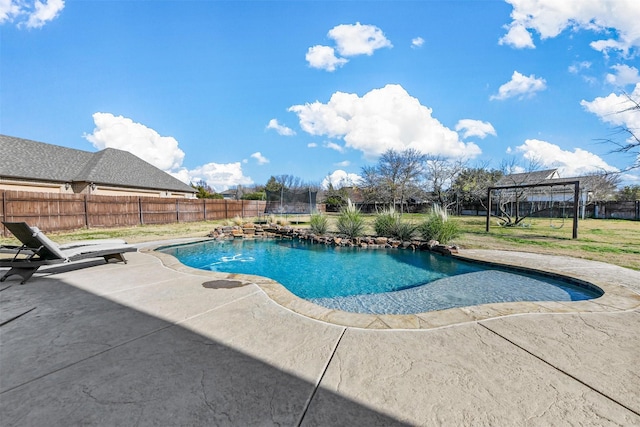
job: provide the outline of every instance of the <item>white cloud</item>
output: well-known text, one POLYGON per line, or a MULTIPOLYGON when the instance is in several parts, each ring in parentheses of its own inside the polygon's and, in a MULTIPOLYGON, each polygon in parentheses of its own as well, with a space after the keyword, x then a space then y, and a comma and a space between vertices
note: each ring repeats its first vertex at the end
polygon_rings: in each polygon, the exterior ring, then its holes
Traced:
POLYGON ((57 17, 65 6, 64 0, 50 0, 43 2, 38 0, 34 1, 12 0, 0 0, 0 24, 7 22, 17 22, 18 27, 37 28, 44 26, 47 22, 51 21, 57 17))
POLYGON ((327 71, 335 71, 336 67, 340 67, 349 61, 344 58, 340 58, 336 57, 334 49, 328 46, 317 45, 309 48, 305 58, 309 64, 310 67, 314 68, 323 69, 327 71))
POLYGON ((315 143, 311 142, 313 143, 308 143, 307 146, 309 148, 315 148, 319 145, 316 143, 315 143))
POLYGON ((259 152, 256 152, 252 154, 251 153, 250 157, 256 159, 257 163, 261 165, 268 163, 270 161, 259 152))
POLYGON ((297 113, 302 130, 312 135, 319 135, 344 139, 346 147, 362 151, 368 158, 374 158, 388 149, 403 150, 409 148, 413 148, 423 153, 439 155, 447 157, 474 157, 482 152, 477 145, 460 141, 457 133, 443 125, 431 115, 433 110, 420 104, 419 100, 409 95, 401 85, 388 85, 382 88, 372 90, 361 97, 356 94, 340 92, 334 93, 326 105, 318 101, 308 104, 291 106, 288 111, 297 113))
POLYGON ((621 183, 622 186, 627 185, 640 185, 640 174, 626 173, 620 175, 621 183))
POLYGON ((502 45, 507 44, 519 49, 526 48, 535 48, 531 35, 524 26, 518 23, 515 23, 509 26, 505 27, 509 29, 506 35, 499 39, 499 44, 502 45))
POLYGON ((581 176, 596 172, 617 172, 618 169, 606 163, 603 159, 596 155, 580 148, 577 148, 573 151, 562 150, 559 146, 548 142, 535 139, 527 139, 523 145, 516 147, 517 151, 521 152, 525 159, 539 162, 543 168, 558 168, 561 177, 572 177, 581 176))
MULTIPOLYGON (((624 94, 619 95, 612 93, 605 97, 598 97, 592 101, 588 101, 582 100, 580 104, 588 111, 598 116, 603 121, 618 126, 624 126, 630 129, 640 130, 640 115, 637 109, 632 108, 636 105, 624 94)), ((640 99, 640 83, 637 83, 634 90, 629 96, 635 100, 640 99)))
POLYGON ((415 48, 419 48, 423 46, 425 41, 422 37, 417 37, 411 40, 411 47, 415 49, 415 48))
POLYGON ((26 24, 27 28, 39 28, 43 26, 48 22, 56 18, 60 12, 64 7, 64 0, 49 0, 48 2, 44 3, 36 1, 34 5, 35 9, 33 13, 29 15, 29 18, 26 24))
POLYGON ((340 153, 342 153, 345 151, 344 147, 340 145, 329 141, 324 143, 324 147, 327 148, 337 151, 340 153))
POLYGON ((344 24, 336 26, 328 32, 328 37, 335 40, 339 54, 346 57, 365 54, 371 56, 375 50, 386 47, 392 47, 391 43, 384 35, 381 29, 372 25, 363 25, 358 22, 355 24, 344 24))
POLYGON ((639 83, 640 81, 640 76, 637 68, 622 64, 614 65, 611 68, 615 70, 615 73, 611 73, 607 74, 606 78, 607 82, 619 87, 622 87, 627 85, 639 83))
POLYGON ((206 182, 218 192, 223 191, 233 186, 242 185, 250 185, 254 183, 250 177, 244 176, 240 162, 235 162, 226 164, 212 163, 208 163, 190 170, 183 168, 171 173, 172 175, 186 183, 193 182, 198 182, 202 180, 206 182))
POLYGON ((343 167, 347 167, 351 165, 351 162, 347 160, 333 164, 336 166, 343 167))
POLYGON ((286 126, 279 124, 278 120, 276 119, 271 119, 268 124, 266 128, 275 130, 278 134, 285 136, 292 136, 296 134, 295 131, 294 131, 286 126))
POLYGON ((327 189, 330 183, 336 189, 344 187, 350 187, 358 184, 362 182, 362 177, 356 174, 352 173, 347 173, 345 170, 337 169, 322 180, 321 185, 323 189, 327 189))
POLYGON ((456 124, 455 129, 458 132, 464 130, 463 135, 464 139, 475 136, 484 139, 487 135, 491 135, 496 136, 497 134, 494 128, 491 123, 478 120, 466 119, 462 119, 456 124))
POLYGON ((500 87, 497 95, 491 95, 490 100, 502 100, 514 97, 518 97, 522 99, 526 97, 531 96, 536 92, 546 89, 546 81, 541 78, 536 78, 533 74, 528 77, 514 70, 511 80, 500 87))
POLYGON ((99 112, 92 115, 96 126, 92 134, 83 135, 96 149, 114 148, 130 152, 135 155, 186 183, 204 180, 218 191, 222 191, 234 185, 248 185, 253 183, 251 178, 244 176, 240 162, 225 164, 209 163, 190 170, 181 166, 185 155, 178 145, 176 138, 160 136, 155 130, 122 116, 99 112))
POLYGON ((533 30, 539 34, 541 39, 554 38, 567 28, 574 31, 581 30, 587 30, 602 33, 610 33, 611 29, 615 30, 615 38, 593 41, 590 46, 599 51, 605 51, 613 49, 622 51, 625 55, 629 53, 630 48, 640 46, 640 33, 638 25, 640 21, 640 2, 634 0, 505 0, 513 6, 511 14, 512 21, 507 27, 510 31, 500 39, 500 44, 507 44, 517 48, 534 47, 529 30, 533 30))
POLYGON ((572 64, 572 65, 568 67, 568 71, 573 74, 578 74, 581 70, 585 69, 589 69, 591 67, 592 63, 588 61, 583 61, 581 62, 572 64))
POLYGON ((98 112, 92 115, 96 127, 91 134, 85 134, 84 137, 98 149, 113 148, 128 151, 164 171, 169 171, 180 167, 184 158, 184 152, 178 148, 178 142, 174 137, 162 137, 154 130, 123 116, 114 116, 113 114, 98 112))
POLYGON ((349 61, 345 57, 361 55, 372 55, 375 50, 386 47, 393 47, 391 43, 384 35, 382 31, 378 27, 371 25, 363 25, 359 23, 353 24, 345 24, 339 25, 331 29, 328 33, 328 37, 335 41, 337 51, 343 57, 338 57, 333 47, 320 45, 313 46, 309 48, 305 57, 310 67, 321 69, 332 72, 349 61))
POLYGON ((11 22, 18 16, 22 13, 22 9, 21 5, 17 2, 13 0, 0 0, 0 24, 7 22, 11 22))

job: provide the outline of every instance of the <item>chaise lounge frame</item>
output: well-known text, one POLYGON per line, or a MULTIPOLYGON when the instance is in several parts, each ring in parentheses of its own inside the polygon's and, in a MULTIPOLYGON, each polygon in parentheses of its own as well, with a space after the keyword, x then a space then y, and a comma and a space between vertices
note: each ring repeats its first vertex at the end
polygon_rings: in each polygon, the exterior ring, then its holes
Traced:
POLYGON ((10 269, 0 278, 0 282, 4 282, 10 276, 17 275, 22 278, 21 284, 25 284, 41 266, 65 263, 94 258, 104 258, 106 262, 113 261, 127 263, 123 253, 137 251, 137 248, 117 239, 78 243, 65 246, 58 246, 47 237, 36 227, 30 227, 26 222, 2 222, 23 245, 17 246, 5 246, 4 248, 10 251, 13 256, 12 258, 0 259, 0 267, 9 267, 10 269))

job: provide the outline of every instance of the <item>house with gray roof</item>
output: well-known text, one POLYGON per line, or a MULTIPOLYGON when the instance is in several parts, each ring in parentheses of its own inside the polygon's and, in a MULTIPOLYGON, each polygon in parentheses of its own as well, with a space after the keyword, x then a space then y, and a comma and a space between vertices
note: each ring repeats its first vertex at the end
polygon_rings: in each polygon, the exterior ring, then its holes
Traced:
POLYGON ((195 198, 196 190, 190 186, 127 151, 109 148, 96 152, 88 152, 0 134, 0 190, 72 193, 104 195, 120 195, 154 197, 195 198))

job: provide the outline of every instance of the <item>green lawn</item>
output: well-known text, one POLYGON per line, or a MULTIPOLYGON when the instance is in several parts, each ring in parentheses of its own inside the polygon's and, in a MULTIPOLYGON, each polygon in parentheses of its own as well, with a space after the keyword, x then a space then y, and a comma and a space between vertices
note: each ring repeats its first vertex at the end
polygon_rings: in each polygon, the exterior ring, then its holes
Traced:
MULTIPOLYGON (((579 238, 575 240, 571 238, 572 232, 572 220, 567 220, 562 228, 551 227, 549 219, 534 219, 524 227, 503 228, 492 222, 489 234, 485 232, 485 217, 451 217, 460 223, 462 234, 452 242, 462 248, 493 249, 563 255, 606 262, 634 269, 640 271, 640 221, 586 219, 579 222, 579 238)), ((161 225, 147 225, 135 227, 108 229, 86 229, 63 233, 51 233, 50 237, 55 241, 61 243, 77 240, 119 237, 133 243, 183 237, 203 237, 222 222, 198 222, 161 225)), ((291 225, 304 227, 308 225, 309 216, 290 216, 286 218, 275 217, 281 221, 288 221, 291 225)), ((403 216, 406 220, 420 222, 425 216, 414 214, 403 216)), ((374 234, 370 225, 373 221, 373 215, 367 215, 369 226, 365 233, 374 234)), ((8 238, 0 238, 2 244, 15 244, 15 240, 8 238)), ((554 220, 553 225, 557 227, 562 224, 562 220, 554 220)), ((335 222, 335 216, 331 215, 331 223, 335 222)), ((331 225, 329 230, 335 230, 335 226, 331 225)))

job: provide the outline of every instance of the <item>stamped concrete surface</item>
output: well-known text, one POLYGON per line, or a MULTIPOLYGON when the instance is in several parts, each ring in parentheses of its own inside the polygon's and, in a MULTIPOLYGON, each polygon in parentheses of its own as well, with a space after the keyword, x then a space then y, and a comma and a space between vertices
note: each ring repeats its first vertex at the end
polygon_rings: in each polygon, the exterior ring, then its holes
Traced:
MULTIPOLYGON (((368 329, 349 324, 349 314, 332 314, 339 322, 317 320, 276 303, 258 280, 166 267, 159 258, 145 253, 130 253, 128 265, 97 262, 47 268, 23 286, 12 278, 0 285, 0 426, 136 425, 219 425, 223 426, 294 425, 640 425, 640 379, 638 375, 640 348, 640 313, 627 293, 622 292, 607 305, 593 305, 549 304, 540 312, 516 313, 488 307, 467 310, 465 316, 425 314, 429 329, 388 329, 408 322, 384 319, 386 329, 368 329)), ((592 274, 630 289, 640 283, 640 272, 579 260, 581 272, 593 265, 592 274)), ((575 268, 552 257, 542 257, 552 270, 575 268)), ((472 255, 490 260, 502 254, 479 252, 472 255)), ((541 260, 523 256, 521 262, 539 265, 541 260)), ((297 306, 320 313, 302 302, 297 306)))

